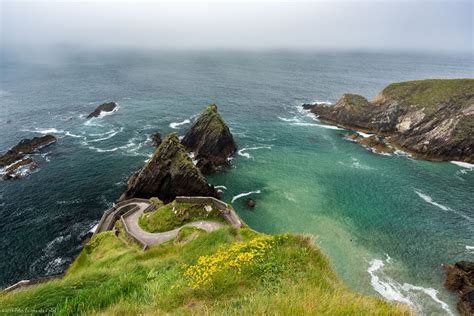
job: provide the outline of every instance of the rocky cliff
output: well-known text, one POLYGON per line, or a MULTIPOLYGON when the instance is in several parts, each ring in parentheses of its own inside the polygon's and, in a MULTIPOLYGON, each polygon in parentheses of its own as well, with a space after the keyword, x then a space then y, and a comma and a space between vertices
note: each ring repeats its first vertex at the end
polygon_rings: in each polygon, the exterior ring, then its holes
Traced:
POLYGON ((389 143, 412 153, 415 157, 433 160, 458 160, 474 164, 474 79, 451 79, 449 80, 426 80, 402 82, 389 85, 370 102, 362 96, 353 94, 345 94, 334 106, 305 104, 304 108, 312 111, 322 121, 339 125, 346 128, 376 133, 384 136, 389 143))
POLYGON ((217 197, 217 193, 215 189, 208 184, 198 168, 194 165, 187 152, 184 146, 180 144, 178 137, 175 133, 169 135, 165 138, 152 157, 143 168, 129 179, 127 191, 122 195, 121 200, 132 198, 146 198, 157 197, 165 203, 171 202, 177 196, 183 195, 192 196, 212 196, 217 197))
POLYGON ((194 159, 198 160, 197 165, 203 173, 208 174, 215 172, 219 166, 229 166, 229 157, 236 152, 237 146, 229 129, 217 111, 217 107, 214 103, 207 106, 196 121, 188 131, 182 140, 182 144, 194 153, 194 159))
POLYGON ((443 268, 446 274, 446 279, 444 284, 447 289, 456 293, 459 295, 460 300, 457 306, 459 311, 463 315, 474 315, 474 262, 464 261, 460 261, 453 265, 444 265, 443 268))

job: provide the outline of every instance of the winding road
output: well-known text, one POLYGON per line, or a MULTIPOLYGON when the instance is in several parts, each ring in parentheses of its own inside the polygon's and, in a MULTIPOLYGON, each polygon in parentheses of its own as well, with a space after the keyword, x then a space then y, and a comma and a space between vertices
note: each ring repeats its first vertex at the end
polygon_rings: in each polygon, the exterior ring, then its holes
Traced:
POLYGON ((133 234, 135 238, 137 238, 149 246, 158 245, 177 237, 179 230, 184 227, 193 227, 201 229, 210 232, 217 230, 226 226, 224 224, 212 221, 198 221, 186 224, 182 226, 172 230, 166 232, 158 233, 152 233, 144 231, 138 224, 138 220, 145 210, 151 204, 144 202, 138 202, 134 205, 140 206, 134 212, 123 217, 123 220, 129 231, 129 233, 133 234))

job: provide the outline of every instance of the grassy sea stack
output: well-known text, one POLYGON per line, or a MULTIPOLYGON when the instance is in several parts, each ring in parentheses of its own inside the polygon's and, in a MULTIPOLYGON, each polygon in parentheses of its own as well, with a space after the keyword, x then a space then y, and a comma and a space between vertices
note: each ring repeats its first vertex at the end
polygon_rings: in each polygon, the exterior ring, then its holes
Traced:
POLYGON ((184 146, 180 144, 177 134, 173 133, 165 138, 152 157, 143 168, 131 177, 128 182, 128 188, 120 199, 139 198, 146 198, 157 197, 162 201, 166 203, 172 201, 177 196, 181 195, 198 196, 217 196, 215 189, 209 185, 199 170, 193 163, 189 157, 184 146))
POLYGON ((375 133, 385 136, 389 143, 412 153, 415 157, 432 160, 455 160, 474 163, 474 79, 450 79, 448 80, 424 80, 395 83, 388 86, 370 102, 362 96, 351 94, 346 94, 333 106, 304 104, 304 108, 310 110, 319 117, 322 121, 339 125, 346 128, 375 133))
POLYGON ((203 173, 208 174, 215 172, 219 166, 229 166, 229 157, 236 152, 237 146, 229 129, 217 111, 217 104, 209 104, 196 121, 188 131, 182 141, 182 144, 187 147, 190 151, 194 152, 194 156, 198 161, 197 165, 203 173))

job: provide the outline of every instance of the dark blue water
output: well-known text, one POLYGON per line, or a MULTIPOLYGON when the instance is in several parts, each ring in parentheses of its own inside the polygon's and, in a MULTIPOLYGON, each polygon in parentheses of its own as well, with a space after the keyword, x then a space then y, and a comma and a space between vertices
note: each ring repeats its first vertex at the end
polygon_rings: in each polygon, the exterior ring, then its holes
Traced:
POLYGON ((403 155, 385 156, 376 155, 341 137, 348 132, 329 128, 314 120, 300 109, 301 103, 315 101, 335 102, 346 91, 373 97, 390 82, 415 79, 473 77, 474 63, 471 56, 450 55, 274 52, 159 52, 124 53, 102 52, 79 54, 62 54, 44 61, 26 62, 7 56, 0 63, 0 151, 5 151, 23 138, 51 133, 59 137, 59 142, 34 155, 41 169, 20 181, 0 181, 0 214, 2 218, 0 242, 0 286, 23 279, 61 272, 72 262, 81 249, 81 239, 98 221, 102 213, 124 191, 126 179, 141 166, 153 151, 148 139, 150 134, 158 131, 164 134, 175 130, 182 136, 189 124, 173 125, 194 118, 206 104, 215 102, 235 136, 241 150, 233 160, 233 169, 210 178, 214 185, 224 185, 223 199, 233 203, 240 215, 255 229, 270 233, 289 231, 313 234, 316 242, 330 257, 338 273, 349 286, 365 293, 405 302, 426 313, 454 313, 454 298, 442 289, 441 263, 474 258, 474 171, 451 163, 437 163, 413 160, 403 155), (88 121, 83 117, 104 101, 118 101, 119 109, 113 114, 88 121), (245 197, 237 198, 239 194, 251 192, 258 205, 252 212, 244 208, 245 197))

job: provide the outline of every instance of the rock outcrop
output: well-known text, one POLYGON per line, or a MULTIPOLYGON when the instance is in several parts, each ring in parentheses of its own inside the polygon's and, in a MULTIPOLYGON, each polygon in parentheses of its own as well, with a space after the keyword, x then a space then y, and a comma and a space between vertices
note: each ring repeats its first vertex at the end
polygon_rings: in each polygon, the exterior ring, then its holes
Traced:
POLYGON ((92 112, 87 116, 87 118, 91 118, 100 116, 102 112, 111 112, 115 110, 117 106, 118 105, 114 102, 108 102, 110 103, 105 103, 100 105, 92 112))
POLYGON ((218 170, 219 167, 229 165, 229 158, 235 153, 237 146, 229 129, 217 111, 217 106, 214 104, 209 104, 206 108, 188 131, 182 140, 182 144, 190 150, 194 155, 194 159, 198 161, 197 165, 204 174, 211 174, 218 170))
POLYGON ((403 82, 389 85, 370 102, 362 96, 353 94, 346 94, 333 106, 305 104, 304 108, 310 110, 322 121, 338 125, 346 128, 375 133, 385 136, 386 140, 391 144, 412 153, 414 157, 433 160, 455 160, 474 163, 474 79, 451 79, 449 80, 427 80, 403 82))
POLYGON ((474 315, 474 262, 465 261, 461 261, 451 265, 444 265, 443 268, 446 274, 446 279, 444 284, 447 289, 458 294, 460 299, 457 305, 459 311, 461 315, 474 315))
POLYGON ((158 131, 150 136, 152 142, 152 146, 157 147, 159 147, 162 142, 161 134, 158 131))
POLYGON ((128 187, 124 194, 119 198, 122 200, 132 198, 146 198, 157 197, 162 201, 166 203, 173 201, 176 196, 184 195, 191 196, 208 196, 217 197, 218 194, 214 188, 208 184, 198 168, 194 165, 184 146, 180 144, 178 137, 175 133, 169 135, 165 138, 152 157, 143 168, 131 177, 128 182, 128 187))
POLYGON ((35 137, 31 139, 24 139, 5 153, 4 155, 0 156, 0 167, 5 168, 2 173, 2 179, 9 179, 24 177, 27 173, 37 169, 37 164, 29 157, 26 156, 32 153, 43 147, 51 144, 57 141, 56 137, 52 135, 46 135, 39 137, 35 137))

